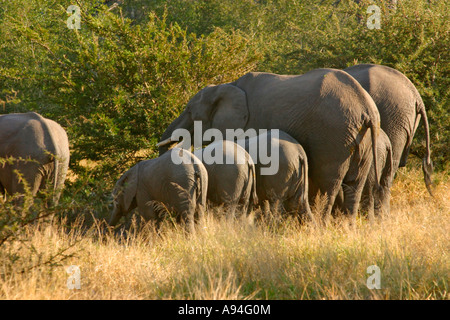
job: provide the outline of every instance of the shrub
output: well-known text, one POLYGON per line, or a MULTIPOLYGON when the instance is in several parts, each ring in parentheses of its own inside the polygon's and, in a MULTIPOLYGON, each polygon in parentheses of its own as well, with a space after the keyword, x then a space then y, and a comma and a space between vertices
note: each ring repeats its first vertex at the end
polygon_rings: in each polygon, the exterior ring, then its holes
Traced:
POLYGON ((204 86, 211 83, 232 81, 253 68, 259 56, 242 32, 225 32, 217 27, 208 35, 198 37, 182 28, 176 23, 167 23, 165 13, 160 18, 150 11, 144 24, 133 24, 129 18, 124 18, 119 8, 110 10, 98 1, 81 1, 81 30, 69 30, 65 22, 69 15, 65 12, 64 1, 55 1, 60 5, 49 7, 54 1, 22 3, 26 9, 17 17, 11 4, 3 13, 2 36, 8 40, 0 52, 0 59, 8 62, 0 68, 0 73, 7 75, 0 83, 3 90, 4 111, 25 110, 34 110, 61 123, 67 129, 72 146, 71 168, 78 172, 84 171, 78 162, 82 159, 100 161, 102 173, 139 158, 136 154, 139 150, 147 150, 140 156, 149 157, 162 131, 178 114, 190 97, 204 86), (46 13, 44 17, 37 13, 40 7, 46 13), (14 99, 9 98, 15 93, 14 99))
MULTIPOLYGON (((14 3, 4 1, 0 10, 0 37, 3 41, 0 50, 0 112, 35 110, 60 122, 68 129, 73 151, 71 167, 80 173, 84 169, 77 165, 82 158, 101 162, 100 171, 138 159, 136 151, 145 150, 138 155, 149 158, 162 131, 179 112, 192 95, 207 84, 232 81, 248 71, 263 71, 287 74, 300 74, 319 67, 343 68, 358 63, 376 63, 390 66, 406 74, 417 87, 427 107, 431 129, 433 159, 437 168, 446 169, 449 156, 447 147, 450 142, 448 90, 449 84, 449 27, 449 8, 443 1, 404 0, 393 6, 391 2, 359 0, 292 1, 288 0, 242 1, 195 0, 122 0, 118 7, 106 7, 103 2, 111 5, 114 1, 86 0, 76 2, 81 6, 82 21, 80 30, 69 30, 66 24, 68 3, 61 0, 28 1, 19 0, 14 3), (366 10, 373 2, 381 8, 381 29, 368 29, 366 23, 370 15, 366 10)), ((412 153, 421 156, 424 152, 424 133, 421 125, 412 147, 412 153)))
MULTIPOLYGON (((350 0, 337 2, 333 1, 323 1, 319 4, 312 5, 304 9, 310 13, 302 15, 303 23, 293 21, 285 35, 287 45, 275 54, 276 59, 265 59, 260 68, 282 73, 302 73, 317 67, 345 68, 358 63, 374 63, 390 66, 405 74, 416 86, 424 101, 429 119, 432 144, 433 159, 440 169, 445 168, 445 163, 449 157, 448 148, 450 141, 449 127, 450 123, 448 97, 450 56, 448 49, 450 42, 450 30, 447 22, 450 17, 449 7, 443 2, 438 1, 412 0, 399 1, 396 7, 385 1, 374 1, 362 0, 357 3, 350 0), (368 6, 375 3, 381 10, 381 29, 369 29, 366 22, 373 13, 367 13, 368 6)), ((412 153, 422 158, 425 153, 423 127, 420 126, 412 147, 412 153)))
MULTIPOLYGON (((147 1, 141 0, 124 0, 123 4, 127 13, 139 22, 144 10, 155 10, 161 14, 167 7, 169 12, 167 19, 180 25, 197 34, 210 34, 216 25, 226 30, 240 30, 252 36, 253 42, 264 52, 264 57, 258 65, 256 70, 285 74, 301 74, 315 68, 329 67, 341 69, 359 63, 373 63, 387 65, 404 73, 417 86, 427 108, 431 132, 433 159, 437 168, 445 169, 449 158, 448 147, 450 143, 448 90, 449 84, 449 32, 448 21, 450 17, 449 6, 443 1, 413 0, 402 0, 395 6, 394 1, 350 0, 298 1, 286 0, 245 1, 187 0, 147 1), (373 13, 367 13, 368 6, 373 4, 379 5, 381 17, 381 29, 371 29, 367 28, 367 22, 373 13)), ((411 152, 422 158, 425 152, 423 129, 420 125, 411 152)))

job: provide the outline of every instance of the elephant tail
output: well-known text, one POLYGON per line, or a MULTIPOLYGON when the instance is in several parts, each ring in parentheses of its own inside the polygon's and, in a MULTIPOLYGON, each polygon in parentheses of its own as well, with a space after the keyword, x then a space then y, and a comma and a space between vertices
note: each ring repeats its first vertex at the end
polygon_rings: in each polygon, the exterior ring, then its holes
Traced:
POLYGON ((377 134, 380 128, 380 127, 375 124, 373 120, 369 120, 368 123, 368 127, 370 128, 371 134, 372 146, 373 162, 373 166, 375 175, 375 179, 376 183, 375 186, 377 190, 381 191, 381 189, 378 168, 377 147, 377 134))
POLYGON ((194 196, 190 198, 195 202, 195 206, 197 209, 197 211, 202 211, 205 209, 206 205, 206 201, 207 193, 206 195, 207 190, 208 182, 204 181, 203 176, 201 173, 201 167, 200 167, 194 171, 194 196))
POLYGON ((299 187, 301 190, 301 199, 300 199, 302 206, 308 217, 312 218, 312 212, 309 203, 308 192, 309 194, 308 173, 308 166, 306 154, 305 152, 300 158, 301 172, 301 176, 299 180, 300 181, 302 182, 299 187))
POLYGON ((244 189, 246 194, 247 194, 248 188, 251 187, 250 193, 246 207, 247 216, 248 215, 249 215, 253 209, 258 203, 257 189, 256 182, 256 171, 255 166, 253 162, 249 156, 248 163, 248 172, 247 177, 248 175, 248 181, 246 186, 244 189))
MULTIPOLYGON (((52 199, 54 204, 57 204, 60 196, 60 192, 59 188, 61 183, 60 181, 63 175, 62 168, 63 163, 63 159, 61 159, 61 154, 60 148, 58 145, 57 138, 55 137, 55 133, 49 122, 49 120, 39 116, 41 119, 42 126, 44 130, 44 138, 45 144, 47 148, 46 151, 48 155, 50 162, 53 162, 54 168, 49 174, 48 179, 51 179, 52 187, 51 189, 53 193, 52 199)), ((65 179, 65 172, 64 177, 65 179)))
POLYGON ((61 172, 61 162, 57 154, 53 156, 54 164, 53 183, 53 201, 56 205, 58 201, 59 200, 58 183, 61 172))
POLYGON ((432 192, 432 183, 431 176, 433 172, 433 164, 431 158, 430 138, 428 118, 426 112, 425 107, 421 98, 416 102, 416 106, 418 109, 418 113, 422 116, 423 120, 424 129, 426 140, 426 155, 422 161, 422 167, 424 175, 424 179, 427 189, 431 196, 434 196, 432 192))
POLYGON ((386 160, 385 158, 385 164, 382 170, 380 180, 380 185, 387 188, 389 190, 392 184, 394 173, 394 168, 392 148, 390 144, 388 144, 386 160))
POLYGON ((252 179, 252 188, 250 196, 250 203, 253 205, 257 205, 258 203, 258 199, 256 185, 256 177, 255 166, 253 163, 249 163, 249 178, 251 175, 252 179))

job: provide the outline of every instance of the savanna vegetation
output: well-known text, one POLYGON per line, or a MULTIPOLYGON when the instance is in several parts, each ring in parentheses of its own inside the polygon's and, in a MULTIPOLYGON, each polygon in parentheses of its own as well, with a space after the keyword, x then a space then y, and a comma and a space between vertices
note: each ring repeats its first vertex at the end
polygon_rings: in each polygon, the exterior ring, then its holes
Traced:
MULTIPOLYGON (((445 1, 403 0, 394 5, 388 1, 314 0, 303 1, 275 0, 258 1, 250 0, 116 0, 0 0, 0 113, 35 111, 58 122, 67 130, 71 146, 70 175, 59 204, 52 205, 45 194, 33 201, 27 197, 19 209, 12 198, 0 201, 0 298, 13 299, 110 299, 211 298, 300 299, 448 299, 450 209, 449 170, 450 121, 449 86, 450 9, 445 1), (408 166, 398 171, 393 189, 391 215, 376 221, 358 220, 356 228, 349 228, 346 221, 337 219, 322 229, 300 225, 295 221, 273 215, 258 223, 241 219, 225 219, 207 215, 200 233, 189 237, 169 220, 159 235, 150 226, 138 232, 136 228, 121 236, 102 232, 101 219, 107 216, 111 207, 110 190, 122 172, 140 160, 156 156, 156 143, 164 129, 184 108, 187 101, 205 85, 232 81, 249 71, 263 71, 284 74, 299 74, 320 67, 344 68, 359 63, 376 63, 394 67, 408 76, 422 95, 429 117, 435 176, 435 199, 429 196, 421 179, 418 159, 424 155, 424 134, 420 125, 414 140, 408 166), (382 269, 382 290, 369 290, 366 286, 366 267, 375 264, 382 269), (67 265, 79 265, 82 273, 82 290, 67 290, 67 265), (377 4, 381 10, 381 29, 369 29, 366 23, 371 14, 366 11, 369 4, 377 4), (78 5, 81 10, 80 29, 68 29, 68 5, 78 5)), ((313 205, 316 214, 320 214, 320 201, 313 205)))

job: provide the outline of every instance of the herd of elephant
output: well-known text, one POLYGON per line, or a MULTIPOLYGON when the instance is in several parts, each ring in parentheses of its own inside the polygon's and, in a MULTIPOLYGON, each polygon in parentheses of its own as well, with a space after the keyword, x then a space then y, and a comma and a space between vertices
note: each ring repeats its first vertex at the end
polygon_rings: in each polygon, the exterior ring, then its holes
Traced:
MULTIPOLYGON (((354 219, 359 210, 374 214, 389 213, 390 190, 397 168, 405 166, 414 134, 422 117, 426 141, 426 154, 422 163, 426 187, 431 194, 431 167, 429 126, 424 104, 416 88, 404 74, 390 67, 371 64, 361 64, 344 69, 315 69, 301 75, 279 75, 270 73, 250 72, 233 82, 205 87, 192 97, 185 109, 165 130, 158 145, 159 157, 139 162, 120 177, 112 192, 114 206, 109 222, 113 226, 135 208, 144 219, 159 223, 162 216, 159 211, 164 207, 176 213, 177 219, 191 229, 206 207, 225 206, 233 214, 237 207, 248 213, 259 205, 263 213, 277 207, 302 219, 312 218, 310 204, 319 195, 326 195, 324 217, 330 216, 337 208, 354 219), (174 140, 174 131, 182 129, 193 135, 203 134, 211 128, 224 133, 228 130, 260 130, 261 134, 234 140, 216 140, 201 149, 180 148, 180 141, 174 140), (268 149, 277 146, 277 172, 268 176, 260 173, 269 165, 249 151, 264 142, 268 149), (218 151, 223 159, 217 163, 206 163, 201 155, 218 151), (195 122, 201 122, 202 133, 194 133, 195 122)), ((55 191, 55 201, 59 198, 69 165, 69 144, 65 130, 58 124, 35 113, 0 115, 0 159, 7 159, 0 162, 0 192, 4 195, 24 192, 24 178, 34 195, 50 181, 55 191)))

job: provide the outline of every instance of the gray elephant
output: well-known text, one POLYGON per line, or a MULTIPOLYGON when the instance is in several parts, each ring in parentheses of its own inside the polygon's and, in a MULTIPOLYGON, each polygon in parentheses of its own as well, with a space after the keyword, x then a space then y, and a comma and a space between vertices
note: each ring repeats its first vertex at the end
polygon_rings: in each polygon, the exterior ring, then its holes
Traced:
POLYGON ((208 178, 206 169, 199 159, 188 150, 174 148, 167 153, 157 158, 139 162, 123 174, 117 182, 112 193, 114 207, 109 222, 110 226, 115 226, 123 215, 124 217, 136 207, 140 215, 147 221, 155 221, 157 228, 161 221, 160 211, 162 203, 168 210, 176 213, 178 221, 183 223, 188 231, 193 231, 194 225, 194 220, 201 216, 206 205, 208 178))
POLYGON ((255 166, 252 159, 245 149, 231 141, 223 140, 212 143, 203 149, 195 150, 194 154, 201 159, 208 173, 208 187, 207 198, 212 205, 219 206, 224 206, 225 209, 229 209, 231 215, 234 215, 236 209, 240 206, 243 212, 250 212, 253 205, 257 203, 256 186, 255 166))
POLYGON ((392 146, 394 169, 393 167, 394 175, 399 167, 405 167, 412 141, 421 117, 423 122, 426 141, 426 155, 423 160, 422 165, 426 187, 430 194, 432 194, 431 185, 431 176, 433 169, 431 158, 429 126, 424 104, 418 91, 409 79, 402 73, 392 68, 383 65, 365 64, 360 64, 348 68, 344 70, 356 79, 371 96, 376 104, 380 114, 381 126, 389 138, 392 146))
POLYGON ((54 189, 53 200, 56 204, 60 197, 68 169, 70 156, 69 143, 66 132, 59 124, 36 113, 35 112, 0 115, 0 158, 14 158, 13 164, 8 161, 0 165, 0 193, 12 195, 16 193, 22 194, 26 191, 23 181, 15 172, 16 169, 28 185, 32 195, 36 195, 38 191, 50 186, 54 189))
POLYGON ((376 162, 376 143, 380 121, 379 114, 375 104, 369 95, 354 78, 344 71, 333 69, 315 69, 305 74, 296 76, 254 72, 249 73, 230 83, 208 86, 197 93, 188 103, 184 111, 169 126, 163 134, 158 144, 160 154, 164 154, 174 141, 173 133, 177 129, 185 129, 194 134, 195 121, 201 121, 203 131, 214 127, 225 133, 227 129, 255 130, 264 129, 279 129, 289 134, 302 145, 308 157, 310 184, 310 200, 319 192, 328 196, 325 212, 326 216, 330 214, 337 194, 343 182, 352 188, 346 189, 345 209, 354 216, 357 214, 362 190, 373 158, 376 162))
MULTIPOLYGON (((377 155, 378 159, 377 163, 378 167, 377 170, 380 174, 379 181, 376 181, 373 168, 370 170, 364 187, 361 202, 361 211, 367 212, 368 216, 370 217, 389 214, 390 210, 390 191, 394 176, 393 154, 390 140, 386 133, 381 129, 378 141, 377 150, 377 155)), ((343 191, 341 191, 335 205, 341 210, 343 210, 343 191)), ((344 183, 343 185, 343 190, 347 187, 344 183)))
POLYGON ((238 144, 243 145, 252 157, 256 168, 257 194, 259 201, 263 204, 264 212, 269 209, 274 210, 278 204, 282 204, 288 213, 299 213, 301 218, 307 217, 312 219, 312 215, 308 198, 308 164, 306 154, 303 148, 295 139, 285 132, 277 130, 271 130, 257 136, 237 141, 238 144), (265 159, 266 155, 266 150, 271 152, 270 162, 265 159), (263 171, 271 167, 274 167, 273 174, 263 171))
POLYGON ((394 176, 393 152, 390 140, 386 133, 381 128, 377 146, 378 166, 377 170, 380 174, 379 181, 375 180, 374 170, 370 170, 363 192, 362 199, 362 209, 367 211, 370 216, 384 214, 388 214, 390 211, 390 192, 394 176))

